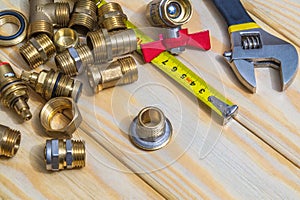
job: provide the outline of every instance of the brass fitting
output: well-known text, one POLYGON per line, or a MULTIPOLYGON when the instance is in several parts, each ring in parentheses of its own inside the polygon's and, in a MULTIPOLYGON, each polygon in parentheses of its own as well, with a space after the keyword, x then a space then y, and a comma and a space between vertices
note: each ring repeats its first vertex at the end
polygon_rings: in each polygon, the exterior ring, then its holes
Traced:
POLYGON ((56 47, 55 46, 49 37, 45 34, 41 34, 36 37, 33 37, 29 40, 22 46, 20 47, 19 51, 22 56, 27 63, 32 68, 36 68, 41 65, 47 62, 54 55, 56 51, 56 47))
POLYGON ((108 33, 106 29, 102 29, 94 32, 89 32, 87 35, 87 44, 91 50, 92 50, 94 55, 94 59, 96 63, 104 63, 110 61, 115 57, 122 55, 127 54, 136 50, 137 48, 137 39, 134 30, 130 29, 125 30, 123 31, 108 33))
POLYGON ((28 89, 26 85, 21 79, 17 78, 14 72, 9 63, 0 61, 0 95, 1 103, 5 106, 12 109, 26 121, 30 120, 32 117, 32 113, 31 115, 30 109, 27 103, 28 99, 28 89))
POLYGON ((29 72, 23 71, 21 77, 21 79, 27 83, 30 86, 39 94, 47 100, 51 99, 51 98, 63 96, 64 97, 71 97, 77 102, 82 90, 82 84, 79 80, 75 80, 59 72, 55 72, 55 71, 51 69, 50 71, 44 70, 43 70, 39 73, 33 72, 29 72))
POLYGON ((79 38, 77 33, 75 30, 68 28, 61 28, 54 34, 53 41, 56 47, 57 52, 62 52, 67 49, 72 47, 76 47, 79 41, 79 38))
POLYGON ((121 7, 118 3, 113 2, 109 2, 109 3, 103 5, 98 8, 98 23, 101 28, 104 28, 108 30, 109 31, 116 30, 127 29, 125 22, 126 22, 127 18, 127 17, 123 12, 122 8, 121 7))
POLYGON ((134 82, 137 81, 138 77, 138 73, 137 66, 135 61, 132 57, 128 56, 130 57, 125 57, 118 60, 112 63, 105 69, 102 68, 98 66, 89 67, 88 70, 88 77, 90 85, 93 89, 95 93, 96 93, 106 88, 113 87, 119 85, 129 84, 134 82))
POLYGON ((21 139, 21 134, 19 131, 11 129, 10 128, 0 124, 0 156, 13 157, 17 152, 19 148, 21 139))
POLYGON ((71 17, 69 24, 69 28, 71 28, 75 30, 79 33, 83 35, 84 35, 88 34, 86 33, 93 30, 95 25, 97 21, 97 7, 94 1, 88 0, 80 0, 75 3, 75 4, 72 16, 71 17))
POLYGON ((79 141, 67 139, 68 140, 58 139, 53 139, 51 140, 46 140, 46 142, 44 154, 46 166, 47 171, 48 170, 57 171, 65 169, 81 168, 85 166, 86 154, 84 141, 79 141))
POLYGON ((68 3, 66 3, 58 2, 54 3, 54 0, 29 0, 30 8, 30 14, 29 21, 30 23, 28 31, 28 38, 30 38, 37 35, 41 33, 45 33, 46 34, 51 38, 53 37, 54 30, 53 26, 58 27, 63 27, 67 26, 70 18, 70 7, 68 3))
POLYGON ((70 48, 61 53, 57 55, 56 54, 55 61, 56 63, 58 68, 65 74, 71 76, 73 76, 77 75, 81 73, 85 70, 87 66, 94 63, 94 60, 93 55, 91 51, 88 47, 87 45, 82 45, 74 48, 70 48))

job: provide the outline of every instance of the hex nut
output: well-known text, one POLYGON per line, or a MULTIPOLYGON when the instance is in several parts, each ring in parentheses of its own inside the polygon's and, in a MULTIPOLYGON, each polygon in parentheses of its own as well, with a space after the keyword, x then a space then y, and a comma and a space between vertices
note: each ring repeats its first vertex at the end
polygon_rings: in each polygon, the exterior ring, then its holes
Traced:
POLYGON ((73 59, 75 61, 75 65, 77 69, 78 73, 81 73, 83 69, 82 69, 83 67, 81 59, 76 49, 74 48, 69 48, 68 51, 70 55, 73 59))

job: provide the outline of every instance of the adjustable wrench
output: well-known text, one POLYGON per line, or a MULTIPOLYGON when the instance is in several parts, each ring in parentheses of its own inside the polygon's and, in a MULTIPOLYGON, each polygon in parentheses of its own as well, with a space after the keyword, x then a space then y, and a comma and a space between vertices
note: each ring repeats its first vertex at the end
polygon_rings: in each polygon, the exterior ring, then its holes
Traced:
POLYGON ((271 67, 280 71, 282 91, 286 89, 292 82, 296 75, 298 67, 298 54, 294 46, 289 43, 278 38, 270 34, 259 27, 248 14, 239 0, 213 0, 215 5, 227 22, 229 28, 228 29, 231 40, 231 51, 223 53, 226 60, 230 65, 235 74, 244 86, 254 93, 256 92, 256 84, 254 68, 259 67, 271 67))

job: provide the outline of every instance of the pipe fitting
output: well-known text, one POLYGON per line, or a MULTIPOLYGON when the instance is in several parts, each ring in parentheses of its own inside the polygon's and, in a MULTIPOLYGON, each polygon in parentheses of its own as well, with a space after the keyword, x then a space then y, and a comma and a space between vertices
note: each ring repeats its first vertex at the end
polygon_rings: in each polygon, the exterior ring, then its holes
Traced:
POLYGON ((10 128, 0 124, 0 156, 13 157, 17 152, 19 148, 21 139, 21 134, 19 131, 11 129, 10 128))
POLYGON ((21 75, 21 79, 34 89, 40 95, 47 100, 48 100, 55 97, 71 97, 77 102, 79 97, 80 97, 82 89, 82 84, 79 80, 75 80, 59 72, 55 72, 54 70, 46 71, 48 70, 42 70, 40 73, 23 71, 21 75))
POLYGON ((67 49, 72 47, 76 47, 79 41, 79 38, 77 33, 75 30, 68 28, 61 28, 54 34, 53 41, 56 47, 57 52, 62 52, 67 49))
POLYGON ((85 70, 87 66, 94 63, 94 59, 91 51, 88 47, 87 45, 82 45, 74 48, 70 48, 61 53, 57 55, 56 54, 55 61, 56 63, 58 68, 65 74, 70 76, 74 76, 80 74, 85 70))
POLYGON ((19 51, 22 56, 27 63, 31 68, 36 68, 41 65, 46 63, 51 57, 53 57, 56 51, 56 47, 55 46, 49 37, 45 34, 41 34, 36 37, 33 37, 29 40, 22 46, 20 47, 19 51))
POLYGON ((81 168, 85 166, 86 156, 85 145, 84 141, 79 141, 67 139, 68 140, 58 139, 54 139, 50 140, 46 140, 46 142, 44 156, 47 170, 57 171, 65 169, 81 168))
POLYGON ((102 29, 94 32, 89 32, 87 35, 87 44, 89 48, 93 51, 94 57, 95 62, 99 64, 104 63, 110 61, 115 57, 122 55, 127 54, 136 50, 137 48, 137 39, 134 30, 130 29, 129 29, 122 31, 112 33, 108 33, 106 29, 102 29))
POLYGON ((88 77, 90 85, 93 89, 95 94, 102 90, 107 88, 112 87, 119 85, 129 84, 134 82, 137 81, 138 77, 138 73, 137 66, 135 61, 132 57, 128 56, 130 57, 125 57, 118 60, 112 63, 106 68, 104 69, 98 66, 95 66, 88 68, 88 77))
POLYGON ((0 61, 0 99, 2 104, 7 107, 11 109, 14 109, 17 114, 23 118, 23 120, 27 121, 31 119, 32 117, 32 113, 31 115, 30 109, 27 103, 29 97, 28 96, 28 88, 24 82, 21 79, 17 78, 14 72, 9 63, 0 61))

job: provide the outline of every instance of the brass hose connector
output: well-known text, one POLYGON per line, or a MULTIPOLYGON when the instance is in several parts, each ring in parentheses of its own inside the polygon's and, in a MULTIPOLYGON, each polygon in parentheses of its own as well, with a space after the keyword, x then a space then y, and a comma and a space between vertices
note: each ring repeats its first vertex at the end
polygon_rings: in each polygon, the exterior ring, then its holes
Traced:
POLYGON ((112 87, 119 85, 129 84, 134 82, 137 81, 138 77, 138 72, 137 65, 135 61, 132 57, 128 56, 130 57, 125 57, 118 60, 112 63, 106 68, 102 68, 98 66, 89 67, 88 70, 88 77, 90 85, 93 89, 95 93, 107 88, 112 87))
POLYGON ((56 47, 55 46, 49 37, 45 34, 41 34, 36 37, 33 37, 29 40, 22 46, 20 47, 19 51, 22 56, 27 63, 31 68, 35 68, 47 62, 54 55, 56 51, 56 47))
POLYGON ((11 129, 10 128, 0 124, 0 156, 13 157, 17 152, 19 148, 21 139, 21 134, 19 131, 11 129))
POLYGON ((98 8, 98 23, 101 28, 104 28, 108 30, 108 31, 125 29, 127 28, 125 23, 127 19, 127 17, 123 12, 123 11, 121 7, 118 3, 113 2, 109 2, 109 3, 103 5, 98 8))
POLYGON ((22 71, 21 79, 27 83, 30 86, 39 94, 47 100, 48 100, 55 97, 71 97, 77 102, 82 90, 82 84, 80 81, 72 79, 72 78, 59 72, 55 72, 54 70, 46 71, 48 70, 43 70, 39 73, 22 71))
POLYGON ((92 50, 94 55, 94 59, 96 63, 104 63, 110 61, 115 57, 122 55, 127 54, 136 50, 137 48, 137 38, 135 33, 133 29, 128 29, 123 31, 108 33, 106 29, 102 29, 94 32, 89 32, 87 35, 87 44, 91 50, 92 50))
POLYGON ((9 63, 0 61, 0 95, 1 103, 5 106, 11 109, 14 109, 17 114, 19 115, 26 121, 30 120, 32 117, 32 113, 31 115, 30 109, 27 103, 28 99, 28 89, 26 85, 21 79, 17 78, 14 72, 9 63))
POLYGON ((70 48, 61 53, 57 55, 56 54, 55 61, 56 63, 58 68, 65 74, 71 76, 73 76, 77 75, 81 73, 85 70, 87 66, 94 63, 94 60, 93 55, 91 51, 88 47, 87 45, 82 45, 74 48, 70 48))
POLYGON ((61 28, 54 34, 53 41, 56 47, 57 52, 62 52, 67 49, 72 47, 76 47, 77 46, 79 41, 79 37, 76 31, 72 29, 68 28, 61 28))
POLYGON ((86 156, 85 145, 84 141, 79 141, 67 139, 68 140, 58 139, 53 139, 51 140, 46 140, 44 155, 47 170, 57 171, 65 169, 81 168, 85 166, 86 156))
POLYGON ((95 25, 97 21, 97 7, 94 1, 88 0, 80 0, 75 3, 75 4, 72 16, 71 17, 69 24, 69 28, 71 28, 75 30, 79 33, 83 35, 84 35, 88 34, 86 33, 93 30, 95 25))
POLYGON ((58 2, 54 3, 54 0, 31 0, 29 1, 30 7, 30 14, 29 21, 30 23, 28 31, 28 38, 30 38, 37 35, 41 33, 45 33, 46 34, 51 38, 53 37, 54 29, 53 27, 63 27, 67 26, 70 18, 70 7, 68 3, 66 3, 58 2))

